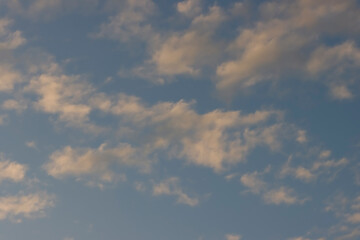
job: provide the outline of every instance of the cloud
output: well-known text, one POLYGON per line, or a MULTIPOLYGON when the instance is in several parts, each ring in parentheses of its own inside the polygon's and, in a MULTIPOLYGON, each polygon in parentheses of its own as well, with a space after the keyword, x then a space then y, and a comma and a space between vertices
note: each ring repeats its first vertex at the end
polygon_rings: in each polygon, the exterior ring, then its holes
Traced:
POLYGON ((54 152, 50 157, 50 161, 43 166, 49 175, 59 179, 70 176, 75 177, 80 179, 90 177, 90 180, 95 177, 95 180, 99 180, 103 182, 113 182, 121 179, 121 176, 112 171, 113 166, 114 164, 137 167, 144 171, 148 171, 150 163, 149 160, 142 161, 141 156, 137 154, 136 150, 128 144, 120 144, 116 147, 112 148, 107 148, 105 144, 102 144, 98 149, 84 148, 73 148, 68 146, 61 150, 54 152))
POLYGON ((4 158, 1 154, 0 156, 0 160, 1 158, 0 165, 0 183, 5 180, 10 180, 14 182, 19 182, 23 180, 24 180, 26 174, 27 168, 25 165, 14 162, 8 160, 4 160, 4 158))
POLYGON ((9 99, 5 101, 4 101, 2 105, 2 108, 6 110, 14 110, 18 112, 22 112, 27 109, 27 102, 23 100, 19 100, 9 99))
POLYGON ((316 180, 320 175, 331 174, 335 174, 333 177, 337 176, 336 175, 336 172, 340 170, 350 162, 346 158, 342 158, 338 160, 327 160, 331 153, 332 152, 328 150, 324 150, 326 151, 321 151, 318 155, 318 159, 313 160, 312 166, 306 167, 302 166, 292 167, 291 164, 293 161, 293 155, 290 156, 287 161, 282 167, 280 173, 280 177, 284 177, 288 175, 305 182, 310 182, 316 180))
POLYGON ((53 18, 58 15, 63 13, 72 11, 77 9, 78 10, 88 11, 96 8, 99 2, 98 0, 74 0, 70 1, 64 0, 34 0, 29 3, 23 0, 0 0, 0 6, 3 6, 7 8, 8 12, 28 18, 36 20, 41 19, 49 19, 53 18))
POLYGON ((246 187, 250 189, 248 190, 254 194, 261 195, 265 203, 278 205, 281 204, 285 204, 289 205, 294 204, 300 204, 304 203, 307 199, 301 199, 295 194, 293 189, 285 187, 272 187, 269 183, 262 180, 262 176, 270 172, 270 166, 262 172, 257 172, 257 171, 250 173, 243 174, 239 181, 246 187))
POLYGON ((22 32, 17 30, 13 32, 8 28, 11 26, 12 22, 10 19, 5 18, 1 18, 0 21, 0 50, 8 50, 15 49, 22 45, 26 42, 26 39, 22 36, 22 32))
POLYGON ((360 213, 354 213, 352 214, 347 216, 347 221, 352 223, 355 224, 360 222, 360 213))
POLYGON ((279 187, 281 188, 271 190, 265 193, 264 196, 263 196, 266 203, 279 205, 280 204, 287 204, 287 205, 303 203, 306 200, 301 200, 296 196, 294 195, 294 191, 291 189, 283 187, 279 187))
POLYGON ((6 118, 7 120, 7 115, 0 115, 0 126, 5 124, 6 118))
POLYGON ((56 62, 51 62, 47 64, 39 64, 31 69, 35 73, 29 74, 31 79, 28 84, 24 87, 23 92, 28 93, 34 93, 36 97, 36 100, 32 102, 33 107, 38 111, 59 116, 58 120, 65 123, 69 126, 81 128, 87 132, 98 133, 104 130, 89 121, 89 115, 93 108, 89 103, 91 96, 96 97, 95 89, 79 75, 68 75, 64 74, 60 66, 56 62))
POLYGON ((228 234, 225 236, 226 240, 240 240, 243 238, 239 235, 228 234))
POLYGON ((155 9, 154 3, 150 0, 126 0, 121 2, 119 7, 117 15, 110 17, 107 23, 102 24, 98 33, 94 34, 95 37, 99 37, 106 38, 115 39, 126 42, 128 41, 132 41, 136 38, 137 39, 145 40, 150 38, 151 40, 153 33, 152 26, 148 23, 148 18, 154 13, 155 9))
POLYGON ((350 99, 354 97, 354 96, 350 91, 347 86, 341 85, 339 86, 331 86, 331 94, 334 99, 338 99, 341 100, 346 99, 350 99))
POLYGON ((22 82, 22 78, 21 74, 14 70, 13 70, 11 66, 6 64, 0 64, 0 79, 1 77, 0 86, 0 92, 11 92, 16 84, 22 82))
MULTIPOLYGON (((358 33, 359 28, 353 20, 349 22, 351 16, 358 20, 360 11, 356 1, 337 1, 331 0, 331 7, 328 7, 329 1, 308 1, 299 0, 290 2, 286 1, 266 2, 259 6, 260 16, 252 27, 240 28, 240 33, 235 41, 230 44, 227 49, 230 59, 224 61, 218 65, 216 72, 218 78, 217 83, 218 90, 227 94, 234 94, 239 90, 248 88, 260 82, 268 80, 274 81, 291 77, 294 73, 306 79, 313 77, 323 79, 326 85, 335 82, 345 82, 349 85, 357 74, 344 74, 345 69, 353 67, 353 71, 358 69, 358 50, 351 38, 358 33), (334 36, 340 35, 347 40, 336 46, 324 46, 319 37, 334 36), (333 75, 335 68, 337 75, 333 75)), ((350 94, 343 88, 342 94, 332 96, 339 98, 351 98, 350 94)))
POLYGON ((160 48, 156 50, 152 57, 151 62, 155 63, 158 74, 163 75, 169 75, 186 74, 195 75, 200 72, 200 67, 208 62, 209 62, 217 52, 216 48, 214 48, 214 44, 209 37, 209 36, 200 32, 190 30, 182 34, 174 34, 163 43, 160 48))
POLYGON ((256 170, 255 172, 242 175, 241 179, 240 180, 243 185, 250 189, 251 192, 255 194, 258 194, 266 188, 266 183, 258 177, 260 176, 258 175, 262 175, 262 173, 258 173, 256 170))
POLYGON ((20 194, 12 196, 0 197, 0 220, 10 219, 11 220, 20 221, 24 218, 35 218, 44 216, 44 211, 48 208, 54 206, 54 196, 48 194, 44 192, 37 193, 25 195, 26 194, 20 194))
POLYGON ((121 118, 124 124, 128 124, 130 129, 135 132, 148 132, 143 138, 147 139, 144 148, 154 152, 158 150, 171 152, 170 157, 184 159, 193 164, 210 167, 217 171, 221 171, 224 167, 224 164, 229 165, 244 161, 247 154, 257 146, 267 146, 275 151, 281 147, 280 139, 286 127, 279 123, 265 126, 267 121, 276 120, 279 116, 279 112, 275 111, 270 111, 258 112, 248 115, 239 113, 241 111, 232 111, 226 112, 218 110, 203 114, 199 114, 193 110, 193 104, 181 101, 175 103, 167 102, 162 102, 149 107, 141 103, 140 99, 132 96, 120 95, 118 102, 113 105, 109 111, 121 118))
POLYGON ((35 142, 33 141, 29 141, 25 143, 26 146, 30 148, 37 149, 37 146, 35 142))
POLYGON ((179 179, 175 177, 173 177, 165 180, 157 184, 154 184, 153 189, 153 194, 154 196, 167 195, 176 196, 177 198, 177 203, 188 205, 193 207, 194 206, 198 205, 199 201, 196 197, 190 197, 188 194, 184 193, 184 192, 179 184, 179 179))
POLYGON ((307 141, 306 132, 307 131, 301 130, 298 131, 298 136, 296 140, 300 143, 303 143, 307 141))
POLYGON ((50 161, 44 165, 49 175, 59 178, 70 176, 84 178, 89 177, 104 181, 112 182, 115 173, 110 170, 115 166, 127 166, 134 167, 142 171, 150 171, 152 166, 164 158, 181 160, 188 164, 212 168, 215 172, 221 172, 238 163, 246 161, 248 155, 257 147, 266 147, 273 151, 280 151, 284 139, 295 139, 296 133, 292 126, 282 122, 282 113, 274 110, 263 110, 248 114, 237 111, 228 111, 216 110, 202 114, 197 113, 194 109, 192 102, 186 102, 182 100, 178 102, 160 102, 151 106, 146 105, 137 97, 119 93, 118 97, 95 93, 89 104, 92 108, 114 117, 121 123, 121 128, 113 136, 122 144, 104 144, 97 148, 87 148, 68 146, 53 153, 50 157, 50 161))
POLYGON ((180 13, 186 15, 184 16, 192 17, 197 15, 202 11, 201 0, 184 0, 186 1, 178 2, 177 5, 177 11, 180 13))
POLYGON ((292 238, 287 239, 289 240, 311 240, 309 238, 301 237, 296 237, 292 238))

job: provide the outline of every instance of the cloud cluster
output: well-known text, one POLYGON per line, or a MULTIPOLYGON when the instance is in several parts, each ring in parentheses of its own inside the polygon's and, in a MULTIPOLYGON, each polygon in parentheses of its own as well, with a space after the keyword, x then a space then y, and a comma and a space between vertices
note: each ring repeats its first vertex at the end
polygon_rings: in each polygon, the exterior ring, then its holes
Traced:
POLYGON ((176 8, 180 16, 184 16, 189 20, 179 29, 173 30, 171 25, 166 29, 158 27, 159 23, 150 19, 156 12, 155 3, 150 0, 138 0, 125 2, 125 7, 119 10, 118 15, 111 17, 108 23, 103 23, 97 36, 127 41, 131 39, 137 39, 146 43, 148 50, 144 57, 151 56, 142 65, 134 68, 132 72, 136 76, 146 78, 156 83, 164 83, 179 75, 185 75, 196 77, 203 75, 215 68, 215 71, 205 75, 206 78, 215 79, 216 89, 226 97, 265 81, 277 81, 297 77, 297 79, 311 79, 321 81, 330 89, 329 93, 332 98, 340 100, 355 98, 355 93, 351 91, 351 86, 358 86, 356 78, 360 64, 359 59, 359 49, 355 41, 359 31, 358 25, 360 9, 356 0, 342 1, 331 0, 311 1, 306 0, 286 1, 268 1, 261 4, 256 8, 246 8, 244 3, 239 2, 229 7, 221 7, 215 4, 205 9, 203 2, 196 0, 188 0, 177 3, 176 8), (222 38, 218 32, 218 27, 225 22, 236 26, 238 34, 235 39, 227 38, 222 38), (257 17, 245 18, 241 21, 234 17, 237 10, 242 15, 253 15, 257 17), (341 39, 334 44, 330 44, 330 39, 334 37, 341 39))
POLYGON ((109 169, 112 164, 137 167, 142 171, 149 171, 154 163, 161 159, 161 155, 168 158, 182 159, 191 164, 208 167, 220 172, 237 163, 246 161, 247 156, 254 148, 263 146, 275 151, 281 148, 282 139, 296 137, 295 130, 283 123, 281 112, 272 110, 264 110, 249 114, 243 114, 239 111, 232 111, 226 112, 218 110, 203 114, 197 113, 193 108, 193 103, 181 101, 177 102, 161 102, 151 106, 147 106, 137 97, 121 94, 116 98, 112 99, 104 96, 92 100, 92 105, 119 119, 122 127, 119 131, 117 136, 123 143, 113 147, 107 147, 106 143, 96 149, 90 148, 74 148, 69 146, 52 154, 50 158, 50 162, 45 165, 46 172, 55 177, 93 175, 105 180, 111 180, 113 174, 109 169))
POLYGON ((250 192, 254 194, 261 195, 265 203, 278 205, 283 204, 291 205, 294 204, 300 204, 304 203, 307 199, 304 199, 297 196, 293 189, 284 186, 278 187, 274 187, 267 183, 261 177, 271 171, 269 167, 262 172, 255 171, 251 173, 247 173, 241 176, 240 181, 244 186, 248 188, 250 192))
POLYGON ((322 175, 331 175, 330 180, 336 176, 336 173, 349 163, 349 160, 346 158, 342 158, 338 160, 333 159, 329 159, 331 152, 327 150, 319 152, 318 158, 313 161, 312 166, 306 167, 300 166, 294 167, 290 166, 293 161, 293 156, 290 156, 287 161, 282 167, 280 173, 280 177, 291 176, 302 181, 306 182, 310 182, 315 180, 322 175))
POLYGON ((358 56, 358 49, 352 41, 352 37, 357 34, 358 25, 356 24, 360 11, 356 1, 315 1, 299 0, 295 1, 288 1, 266 2, 259 7, 261 17, 252 28, 242 28, 236 40, 228 46, 228 50, 234 56, 232 60, 223 62, 217 69, 218 80, 217 85, 219 90, 228 92, 233 88, 246 88, 265 80, 276 80, 289 77, 294 72, 304 75, 314 74, 321 76, 327 75, 326 81, 328 85, 342 83, 342 93, 331 92, 334 98, 342 99, 352 97, 351 93, 346 94, 346 85, 351 83, 352 79, 344 79, 343 71, 352 65, 357 69, 359 65, 358 56), (346 41, 335 46, 323 46, 324 42, 319 41, 333 35, 342 34, 346 41), (331 79, 328 70, 333 66, 339 66, 335 79, 331 79), (351 16, 355 18, 350 20, 351 16))
MULTIPOLYGON (((46 209, 50 207, 54 206, 54 195, 50 195, 45 192, 36 192, 28 194, 21 192, 16 195, 0 196, 0 220, 8 219, 15 222, 21 222, 23 218, 33 218, 40 217, 44 216, 46 209)), ((6 159, 3 154, 0 154, 0 184, 4 181, 11 181, 17 183, 21 183, 25 181, 26 174, 28 167, 22 164, 6 159)))

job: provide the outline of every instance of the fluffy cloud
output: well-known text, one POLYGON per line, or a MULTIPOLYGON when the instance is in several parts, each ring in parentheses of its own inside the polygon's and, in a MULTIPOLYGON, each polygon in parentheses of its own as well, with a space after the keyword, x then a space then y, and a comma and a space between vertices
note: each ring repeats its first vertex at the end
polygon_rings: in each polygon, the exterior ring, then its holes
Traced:
POLYGON ((0 64, 0 80, 1 78, 0 85, 0 92, 11 92, 14 88, 14 86, 22 81, 22 77, 21 74, 16 71, 12 69, 12 67, 6 64, 0 64))
POLYGON ((70 126, 80 127, 86 131, 96 133, 101 132, 103 129, 91 123, 89 119, 89 115, 93 108, 88 102, 90 101, 90 97, 96 95, 93 87, 87 82, 83 80, 82 76, 76 75, 66 75, 56 63, 52 62, 42 66, 34 68, 35 74, 30 74, 31 78, 28 84, 24 88, 24 93, 34 93, 36 97, 36 101, 33 101, 33 105, 37 110, 45 113, 57 115, 59 120, 70 126))
POLYGON ((17 221, 21 221, 24 218, 31 218, 40 217, 44 215, 44 211, 48 208, 54 206, 54 196, 50 195, 46 193, 42 192, 42 193, 29 194, 27 195, 21 194, 13 196, 0 197, 0 220, 8 219, 17 221))
POLYGON ((293 156, 290 156, 287 161, 282 167, 280 173, 280 177, 284 177, 289 175, 297 179, 301 180, 305 182, 309 182, 313 181, 322 175, 328 174, 334 174, 348 164, 350 162, 346 158, 342 158, 338 160, 333 160, 335 159, 329 160, 331 152, 327 150, 328 151, 323 151, 318 154, 319 159, 315 159, 312 163, 312 166, 306 167, 300 166, 294 167, 290 166, 293 161, 293 156))
POLYGON ((23 180, 24 179, 26 174, 27 168, 26 166, 18 163, 7 160, 3 160, 3 158, 0 154, 0 159, 3 161, 0 161, 0 182, 4 181, 5 180, 10 180, 15 182, 19 182, 23 180))
POLYGON ((89 103, 92 107, 117 118, 121 125, 116 137, 123 143, 114 147, 109 147, 102 145, 98 148, 78 148, 69 146, 52 154, 45 168, 50 175, 59 178, 70 176, 80 177, 89 176, 94 176, 103 181, 112 181, 113 172, 109 169, 114 165, 134 166, 142 171, 149 171, 152 165, 163 157, 173 159, 180 159, 192 164, 212 168, 215 172, 220 172, 237 163, 246 161, 247 155, 257 147, 267 147, 272 151, 277 151, 281 149, 282 141, 289 138, 295 140, 296 136, 296 129, 282 122, 282 113, 274 110, 263 110, 248 114, 244 114, 239 111, 229 111, 215 110, 201 115, 194 110, 192 103, 182 101, 176 102, 161 102, 151 106, 147 106, 137 97, 121 94, 116 98, 98 94, 89 103))
POLYGON ((221 171, 225 165, 232 164, 243 161, 248 153, 257 146, 268 146, 273 150, 279 149, 281 145, 281 139, 286 127, 279 122, 265 126, 268 121, 276 121, 281 119, 281 113, 274 111, 265 111, 247 115, 236 111, 225 112, 220 110, 216 110, 205 114, 199 114, 193 110, 192 104, 182 101, 176 103, 164 102, 148 107, 141 103, 140 99, 130 96, 120 95, 118 102, 113 105, 109 111, 123 119, 124 124, 128 123, 130 128, 135 127, 139 132, 143 128, 147 133, 145 138, 148 142, 144 145, 146 149, 161 150, 167 150, 171 153, 173 157, 186 159, 188 162, 213 168, 217 171, 221 171))
POLYGON ((261 173, 258 173, 256 170, 255 172, 242 175, 240 180, 242 184, 248 188, 249 188, 252 193, 258 194, 263 190, 266 188, 266 184, 263 180, 259 178, 259 175, 261 175, 261 173))
POLYGON ((150 16, 152 15, 155 10, 155 4, 150 0, 126 0, 123 2, 118 2, 117 4, 121 3, 118 8, 119 10, 118 14, 109 18, 108 22, 101 25, 100 30, 95 36, 121 40, 126 42, 131 40, 132 41, 137 38, 144 40, 152 38, 153 32, 151 25, 147 21, 150 16))
POLYGON ((127 144, 121 144, 114 148, 107 148, 105 144, 103 144, 97 149, 83 148, 73 148, 69 146, 63 149, 53 153, 50 157, 50 162, 46 163, 44 167, 48 174, 56 178, 63 178, 69 176, 73 176, 79 178, 85 178, 89 176, 92 176, 104 182, 112 182, 118 180, 121 176, 114 173, 111 169, 115 163, 126 166, 136 166, 140 168, 144 171, 148 171, 150 163, 147 161, 141 161, 140 155, 137 155, 136 149, 127 144))
POLYGON ((18 112, 21 112, 27 109, 27 102, 23 100, 7 99, 9 100, 4 101, 2 105, 2 108, 8 110, 14 110, 18 112))
POLYGON ((185 204, 191 206, 196 206, 199 202, 199 200, 195 197, 190 197, 188 194, 184 193, 184 192, 179 184, 179 179, 174 177, 165 180, 153 186, 153 195, 157 196, 162 195, 169 195, 176 196, 177 198, 177 203, 185 204))
MULTIPOLYGON (((353 20, 349 21, 351 16, 359 19, 359 8, 355 0, 341 2, 332 0, 329 8, 329 1, 316 1, 299 0, 288 2, 289 1, 266 2, 259 7, 262 18, 251 28, 240 29, 239 37, 228 47, 229 54, 233 56, 233 60, 225 61, 217 67, 217 88, 222 91, 234 93, 238 89, 244 89, 265 80, 275 80, 286 77, 295 72, 304 75, 310 74, 323 76, 333 66, 339 66, 335 80, 330 74, 326 76, 327 82, 352 82, 351 77, 343 75, 341 71, 352 65, 358 66, 358 49, 350 39, 336 47, 322 47, 318 36, 331 36, 342 33, 345 38, 350 38, 357 34, 358 27, 353 20)), ((349 98, 353 96, 343 87, 331 94, 338 99, 349 98)))
POLYGON ((187 1, 178 2, 177 4, 177 8, 178 12, 185 15, 186 16, 192 17, 197 15, 198 14, 202 11, 201 4, 201 0, 185 0, 187 1))
POLYGON ((228 234, 225 236, 226 240, 241 240, 241 236, 239 235, 228 234))
POLYGON ((266 203, 279 205, 280 204, 286 204, 291 205, 289 204, 303 203, 304 201, 305 200, 301 200, 296 196, 294 195, 294 191, 291 189, 283 187, 278 188, 280 189, 274 189, 267 192, 263 196, 266 203))
POLYGON ((15 49, 22 45, 26 42, 26 40, 22 35, 21 31, 16 31, 12 32, 9 28, 12 22, 11 20, 6 18, 2 18, 1 20, 0 18, 0 50, 4 50, 15 49))
POLYGON ((246 187, 254 194, 261 195, 265 203, 278 205, 281 204, 285 204, 289 205, 296 204, 300 204, 304 203, 307 199, 300 199, 295 193, 293 189, 285 187, 274 187, 262 180, 262 176, 270 172, 270 166, 262 172, 258 172, 256 171, 251 173, 247 173, 243 175, 240 179, 241 183, 246 187))

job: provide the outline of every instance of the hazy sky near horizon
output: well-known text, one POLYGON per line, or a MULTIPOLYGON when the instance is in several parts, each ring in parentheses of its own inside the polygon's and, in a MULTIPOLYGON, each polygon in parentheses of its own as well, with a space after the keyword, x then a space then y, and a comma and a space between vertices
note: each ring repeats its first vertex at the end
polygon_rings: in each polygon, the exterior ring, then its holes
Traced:
POLYGON ((356 0, 279 0, 273 1, 149 0, 0 0, 0 240, 140 240, 355 240, 360 238, 360 80, 360 3, 356 0))

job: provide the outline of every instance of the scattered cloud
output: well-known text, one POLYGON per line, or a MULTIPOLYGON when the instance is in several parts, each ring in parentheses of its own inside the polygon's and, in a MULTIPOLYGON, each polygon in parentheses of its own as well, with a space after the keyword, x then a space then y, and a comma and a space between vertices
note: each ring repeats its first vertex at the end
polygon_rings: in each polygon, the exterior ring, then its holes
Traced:
POLYGON ((50 161, 43 166, 47 173, 55 178, 74 177, 80 179, 90 177, 94 177, 103 182, 113 182, 121 179, 121 176, 116 173, 112 170, 114 164, 138 167, 144 171, 148 171, 150 163, 149 161, 141 161, 141 156, 137 154, 136 150, 128 144, 119 144, 117 147, 111 148, 106 147, 106 144, 102 144, 99 148, 95 149, 87 148, 73 148, 68 146, 61 150, 54 152, 50 157, 50 161))
POLYGON ((8 28, 12 25, 12 20, 5 18, 1 18, 0 21, 0 50, 8 50, 15 49, 22 45, 26 43, 26 39, 22 36, 22 32, 17 30, 16 31, 12 31, 8 28))
POLYGON ((301 180, 305 182, 311 182, 315 180, 322 175, 332 175, 332 178, 336 176, 336 173, 349 163, 349 160, 346 158, 342 158, 338 160, 333 160, 335 159, 330 160, 327 158, 331 156, 331 151, 327 150, 322 151, 318 154, 318 159, 316 159, 312 162, 311 166, 306 167, 302 166, 292 167, 291 164, 293 161, 293 155, 289 156, 288 160, 282 167, 280 173, 280 177, 284 177, 289 175, 297 179, 301 180))
POLYGON ((3 155, 0 155, 0 160, 1 158, 0 165, 0 182, 4 181, 5 180, 10 180, 14 182, 19 182, 23 180, 24 180, 26 174, 27 168, 25 165, 10 161, 11 160, 6 160, 3 155))
POLYGON ((44 216, 45 212, 44 213, 45 209, 49 208, 54 206, 54 196, 48 194, 44 192, 35 193, 26 195, 24 194, 20 194, 12 196, 0 197, 0 220, 4 220, 7 219, 18 222, 25 218, 35 218, 44 216))
POLYGON ((186 1, 178 2, 177 5, 177 11, 182 14, 189 17, 193 17, 201 13, 202 9, 201 2, 201 0, 184 0, 186 1))
POLYGON ((270 166, 262 172, 257 172, 257 171, 250 173, 243 174, 239 181, 246 187, 250 189, 248 190, 254 194, 261 195, 265 203, 278 205, 283 204, 291 205, 294 204, 301 204, 308 200, 306 199, 300 199, 295 193, 293 189, 283 186, 279 187, 275 187, 271 186, 269 182, 265 182, 262 178, 262 176, 270 172, 270 166))
POLYGON ((153 30, 151 25, 149 24, 148 19, 154 13, 155 9, 154 3, 150 0, 126 0, 119 3, 118 11, 117 15, 113 16, 109 18, 107 23, 102 24, 98 33, 94 34, 95 38, 96 37, 115 39, 125 42, 132 41, 135 39, 139 39, 144 40, 153 38, 153 30))
POLYGON ((179 179, 175 177, 170 178, 166 179, 158 184, 154 184, 153 189, 153 194, 154 196, 167 195, 176 196, 177 198, 177 203, 182 204, 188 205, 193 207, 199 204, 199 200, 195 197, 191 197, 183 191, 180 185, 179 179))
POLYGON ((226 240, 241 240, 242 238, 240 235, 228 234, 225 236, 226 240))
POLYGON ((327 7, 330 1, 306 1, 299 0, 290 2, 284 1, 266 2, 259 6, 260 16, 254 27, 240 28, 240 33, 235 41, 229 45, 227 50, 233 59, 224 61, 218 65, 216 72, 218 77, 217 88, 226 93, 235 94, 237 90, 245 89, 265 80, 277 80, 291 76, 294 72, 306 79, 312 76, 320 76, 327 85, 331 86, 331 93, 334 98, 339 99, 353 98, 352 94, 344 84, 352 84, 354 73, 351 77, 343 72, 358 69, 359 63, 359 51, 352 39, 358 28, 354 21, 349 21, 351 16, 358 20, 360 9, 356 1, 350 1, 342 2, 331 0, 332 7, 327 7), (323 43, 319 41, 319 36, 333 36, 341 33, 346 40, 337 46, 322 46, 323 43), (344 85, 337 86, 340 81, 344 85))

